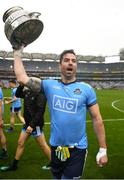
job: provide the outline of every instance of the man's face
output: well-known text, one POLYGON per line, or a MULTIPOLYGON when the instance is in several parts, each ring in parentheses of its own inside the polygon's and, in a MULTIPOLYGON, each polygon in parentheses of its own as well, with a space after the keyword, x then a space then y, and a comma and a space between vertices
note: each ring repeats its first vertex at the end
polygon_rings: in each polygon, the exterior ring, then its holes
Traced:
POLYGON ((9 84, 11 88, 15 87, 15 84, 13 82, 9 82, 9 84))
POLYGON ((76 73, 77 67, 77 61, 75 55, 71 53, 66 53, 68 54, 65 54, 61 62, 60 66, 60 70, 62 74, 66 79, 70 79, 74 78, 76 73))

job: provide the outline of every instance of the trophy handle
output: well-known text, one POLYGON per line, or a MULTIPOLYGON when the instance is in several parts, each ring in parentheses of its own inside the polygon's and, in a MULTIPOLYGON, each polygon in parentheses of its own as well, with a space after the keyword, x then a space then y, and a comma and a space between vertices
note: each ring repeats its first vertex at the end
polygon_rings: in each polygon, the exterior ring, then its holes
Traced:
POLYGON ((37 18, 42 14, 38 12, 31 12, 33 13, 29 13, 29 16, 32 18, 37 18))

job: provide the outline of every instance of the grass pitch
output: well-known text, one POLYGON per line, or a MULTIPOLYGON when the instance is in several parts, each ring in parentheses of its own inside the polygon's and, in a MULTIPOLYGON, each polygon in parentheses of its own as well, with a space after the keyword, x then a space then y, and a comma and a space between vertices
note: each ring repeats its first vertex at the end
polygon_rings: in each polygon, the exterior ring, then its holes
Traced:
MULTIPOLYGON (((96 93, 97 93, 98 101, 100 108, 101 113, 103 118, 106 132, 106 136, 108 147, 108 151, 109 163, 105 167, 101 168, 97 167, 95 160, 96 154, 98 150, 98 146, 95 134, 94 133, 91 120, 88 114, 87 117, 87 130, 89 146, 88 149, 88 155, 85 168, 83 177, 81 178, 88 179, 123 179, 124 177, 124 119, 124 99, 123 90, 97 90, 96 93)), ((16 171, 4 172, 0 172, 0 179, 52 179, 52 175, 50 171, 45 171, 40 168, 49 161, 47 159, 44 155, 35 141, 35 139, 31 137, 25 144, 25 150, 23 155, 19 163, 18 169, 16 171)), ((7 140, 9 157, 5 160, 0 160, 0 165, 7 165, 13 160, 16 150, 18 137, 20 133, 22 125, 17 125, 13 133, 5 133, 7 140)), ((49 143, 50 127, 49 122, 49 114, 48 109, 46 109, 45 118, 46 123, 44 129, 45 135, 48 143, 49 143)), ((10 106, 5 104, 5 115, 4 113, 5 124, 9 124, 9 110, 10 106)), ((11 97, 10 90, 3 90, 4 96, 11 97)), ((16 118, 16 124, 21 123, 16 118)), ((5 126, 5 130, 6 128, 9 126, 5 126)))

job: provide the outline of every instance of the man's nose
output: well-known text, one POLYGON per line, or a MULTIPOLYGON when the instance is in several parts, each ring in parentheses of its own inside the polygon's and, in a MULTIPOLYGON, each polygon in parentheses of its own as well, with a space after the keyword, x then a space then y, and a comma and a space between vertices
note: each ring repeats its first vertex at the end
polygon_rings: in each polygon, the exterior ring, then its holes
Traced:
POLYGON ((72 65, 73 64, 72 60, 69 60, 69 64, 72 65))

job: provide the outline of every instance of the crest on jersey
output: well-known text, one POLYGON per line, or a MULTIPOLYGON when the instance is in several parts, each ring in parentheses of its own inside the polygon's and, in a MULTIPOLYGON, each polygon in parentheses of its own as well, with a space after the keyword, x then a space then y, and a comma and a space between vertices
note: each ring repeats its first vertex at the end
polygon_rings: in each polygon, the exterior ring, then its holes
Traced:
POLYGON ((74 93, 78 95, 79 95, 83 92, 78 88, 74 90, 74 93))

